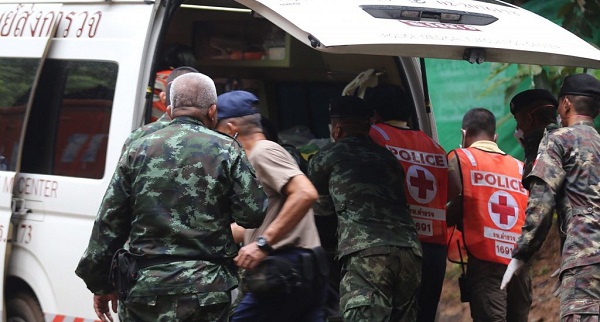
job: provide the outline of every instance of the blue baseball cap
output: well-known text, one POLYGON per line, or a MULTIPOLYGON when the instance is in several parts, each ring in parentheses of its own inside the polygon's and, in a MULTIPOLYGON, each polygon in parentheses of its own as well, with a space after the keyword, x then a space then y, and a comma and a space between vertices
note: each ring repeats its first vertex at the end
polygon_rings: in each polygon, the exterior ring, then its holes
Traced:
POLYGON ((221 94, 217 98, 217 102, 218 120, 249 115, 260 113, 256 108, 259 102, 258 98, 253 94, 249 92, 241 90, 236 90, 221 94))

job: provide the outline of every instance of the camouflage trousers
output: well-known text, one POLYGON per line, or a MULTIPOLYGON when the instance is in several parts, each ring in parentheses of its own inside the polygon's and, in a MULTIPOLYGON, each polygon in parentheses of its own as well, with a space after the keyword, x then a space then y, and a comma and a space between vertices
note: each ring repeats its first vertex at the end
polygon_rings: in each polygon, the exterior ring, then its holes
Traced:
POLYGON ((561 275, 560 304, 560 316, 562 322, 573 322, 577 321, 588 322, 598 322, 600 318, 600 264, 595 264, 591 265, 583 266, 573 268, 563 271, 561 275))
POLYGON ((342 276, 340 284, 340 308, 344 321, 348 322, 357 321, 415 321, 417 316, 416 294, 421 282, 421 271, 422 259, 410 248, 391 246, 377 246, 344 256, 341 260, 342 264, 342 276))
POLYGON ((231 300, 230 292, 211 292, 207 293, 174 295, 165 295, 142 297, 129 297, 124 304, 120 302, 119 309, 119 318, 120 322, 147 321, 167 322, 176 321, 180 322, 187 321, 226 322, 228 319, 228 312, 231 300))

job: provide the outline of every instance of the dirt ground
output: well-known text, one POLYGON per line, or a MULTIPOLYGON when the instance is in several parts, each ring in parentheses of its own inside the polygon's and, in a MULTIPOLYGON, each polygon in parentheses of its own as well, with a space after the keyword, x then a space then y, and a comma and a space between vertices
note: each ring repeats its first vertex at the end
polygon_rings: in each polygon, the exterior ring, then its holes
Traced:
MULTIPOLYGON (((559 307, 559 299, 552 294, 555 283, 557 279, 549 276, 559 267, 560 260, 559 247, 559 241, 555 222, 546 240, 539 253, 534 257, 531 271, 533 280, 533 301, 529 317, 529 321, 536 322, 552 322, 559 321, 558 315, 559 307)), ((460 303, 460 295, 458 287, 458 277, 460 276, 461 270, 459 265, 448 262, 444 284, 440 301, 437 318, 439 322, 455 322, 472 321, 468 303, 460 303)))

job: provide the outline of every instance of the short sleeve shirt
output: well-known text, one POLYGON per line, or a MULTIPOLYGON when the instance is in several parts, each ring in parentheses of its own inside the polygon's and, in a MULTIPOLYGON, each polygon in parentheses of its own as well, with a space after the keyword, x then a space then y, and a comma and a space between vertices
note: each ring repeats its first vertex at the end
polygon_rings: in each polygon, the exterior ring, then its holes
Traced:
MULTIPOLYGON (((286 200, 286 196, 282 192, 283 188, 293 177, 305 174, 300 170, 296 161, 283 147, 276 143, 268 140, 262 140, 257 142, 248 156, 249 160, 256 172, 257 177, 262 184, 269 201, 266 215, 262 225, 257 229, 249 229, 245 231, 244 238, 244 243, 248 244, 256 240, 277 217, 286 200)), ((276 249, 290 247, 313 248, 321 245, 315 222, 312 208, 295 227, 281 240, 272 246, 276 249)))

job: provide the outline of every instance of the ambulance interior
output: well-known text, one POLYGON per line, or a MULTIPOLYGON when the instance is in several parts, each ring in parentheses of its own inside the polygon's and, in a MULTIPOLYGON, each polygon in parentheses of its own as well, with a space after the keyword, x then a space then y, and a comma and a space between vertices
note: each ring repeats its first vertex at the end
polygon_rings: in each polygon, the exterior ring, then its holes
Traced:
MULTIPOLYGON (((252 92, 260 99, 260 113, 270 121, 278 132, 280 142, 294 145, 307 157, 330 140, 328 105, 331 98, 342 95, 345 88, 360 73, 372 69, 369 75, 380 83, 391 83, 401 85, 407 82, 397 57, 353 54, 330 54, 321 52, 307 46, 291 36, 266 19, 233 1, 195 1, 193 5, 185 4, 176 12, 167 28, 165 37, 159 49, 164 50, 175 43, 189 46, 193 49, 197 63, 194 67, 215 80, 219 94, 229 90, 240 89, 252 92), (228 11, 233 8, 241 11, 228 11)), ((418 127, 416 119, 411 122, 413 127, 418 127)), ((356 88, 357 94, 362 89, 356 88)))

